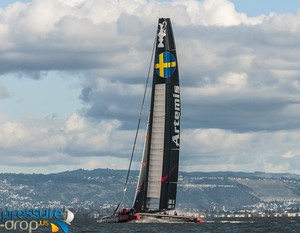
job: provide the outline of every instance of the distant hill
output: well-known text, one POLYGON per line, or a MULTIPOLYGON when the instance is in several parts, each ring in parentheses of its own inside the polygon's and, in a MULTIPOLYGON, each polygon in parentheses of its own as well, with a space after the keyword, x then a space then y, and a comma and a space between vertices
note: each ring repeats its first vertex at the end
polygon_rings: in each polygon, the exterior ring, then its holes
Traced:
MULTIPOLYGON (((97 209, 112 206, 118 202, 122 195, 126 171, 122 170, 101 169, 89 170, 84 170, 77 170, 45 175, 43 174, 0 174, 0 207, 13 207, 18 208, 22 207, 43 206, 47 207, 51 206, 64 205, 76 208, 84 208, 97 209)), ((239 209, 257 207, 263 203, 278 202, 287 202, 294 206, 299 206, 300 200, 300 176, 292 174, 278 174, 257 172, 253 173, 235 172, 193 172, 189 173, 180 173, 178 191, 177 207, 184 209, 199 209, 201 210, 214 208, 239 209)), ((130 205, 134 195, 138 171, 132 171, 131 173, 127 196, 127 204, 130 205)))

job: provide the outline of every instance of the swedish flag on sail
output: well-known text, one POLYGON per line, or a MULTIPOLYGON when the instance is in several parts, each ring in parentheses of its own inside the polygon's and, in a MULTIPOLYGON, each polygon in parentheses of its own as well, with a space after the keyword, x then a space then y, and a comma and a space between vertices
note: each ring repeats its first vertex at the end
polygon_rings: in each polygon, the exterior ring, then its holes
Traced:
POLYGON ((156 74, 163 78, 169 78, 174 72, 176 68, 176 60, 174 56, 169 52, 162 52, 164 53, 160 53, 156 59, 155 66, 155 70, 156 74))

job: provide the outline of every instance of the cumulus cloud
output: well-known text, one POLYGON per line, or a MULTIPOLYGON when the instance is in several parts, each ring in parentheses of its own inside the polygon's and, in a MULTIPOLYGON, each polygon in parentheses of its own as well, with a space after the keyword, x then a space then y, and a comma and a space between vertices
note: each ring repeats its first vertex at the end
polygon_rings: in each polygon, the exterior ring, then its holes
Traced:
MULTIPOLYGON (((129 0, 112 1, 56 0, 34 0, 29 3, 14 3, 0 10, 0 71, 2 75, 26 72, 27 76, 42 82, 41 72, 53 70, 62 72, 82 72, 80 100, 83 107, 67 119, 38 119, 33 116, 28 119, 10 119, 3 113, 0 124, 1 157, 9 155, 13 158, 8 166, 15 164, 27 166, 34 164, 49 167, 53 164, 64 164, 65 166, 93 168, 99 166, 124 167, 130 153, 133 136, 149 64, 156 28, 156 18, 158 14, 172 19, 176 42, 182 90, 182 128, 183 135, 182 154, 189 170, 228 170, 299 171, 295 164, 299 154, 298 146, 300 141, 299 134, 300 95, 299 44, 300 27, 299 23, 300 11, 296 14, 274 14, 251 17, 242 12, 238 12, 229 0, 181 0, 163 1, 129 0)), ((10 92, 3 83, 0 87, 0 101, 10 98, 10 92)))
POLYGON ((95 78, 97 79, 92 79, 87 83, 86 87, 82 90, 81 97, 82 100, 85 105, 84 112, 85 116, 94 118, 95 119, 115 119, 123 122, 122 127, 134 129, 136 127, 136 123, 140 109, 141 101, 141 97, 144 91, 144 83, 138 84, 131 84, 125 83, 118 81, 113 81, 102 78, 95 78))
POLYGON ((202 171, 220 170, 251 171, 285 172, 286 171, 298 173, 299 157, 299 149, 298 145, 300 138, 300 131, 294 131, 262 132, 233 133, 229 131, 218 129, 199 129, 195 130, 189 130, 184 132, 182 140, 182 156, 186 157, 183 163, 185 167, 191 170, 198 169, 202 171))
MULTIPOLYGON (((153 36, 153 15, 161 14, 173 18, 175 22, 182 27, 200 25, 230 26, 244 24, 254 25, 262 22, 262 19, 255 18, 251 19, 244 14, 236 12, 233 4, 226 0, 207 0, 202 2, 194 0, 162 3, 158 1, 149 2, 145 0, 137 1, 74 1, 45 0, 40 1, 34 0, 30 3, 14 3, 2 10, 0 23, 1 41, 2 52, 0 58, 1 62, 0 71, 5 72, 15 70, 22 70, 77 69, 98 68, 102 66, 109 70, 114 69, 114 64, 123 64, 129 53, 132 62, 142 60, 133 56, 149 50, 153 36)), ((132 67, 140 71, 144 63, 139 63, 138 67, 132 67)), ((131 67, 121 67, 124 73, 131 67)))
POLYGON ((9 160, 2 160, 2 165, 19 166, 52 166, 56 164, 65 165, 74 165, 76 161, 83 160, 77 157, 84 157, 89 156, 100 162, 109 163, 102 161, 105 156, 125 157, 129 156, 132 142, 133 133, 130 131, 119 130, 120 122, 113 120, 102 121, 98 123, 94 123, 76 114, 74 114, 64 122, 55 118, 49 119, 44 119, 37 122, 33 119, 26 122, 14 121, 9 120, 6 116, 1 116, 0 123, 0 145, 1 143, 0 153, 1 157, 9 157, 9 160))

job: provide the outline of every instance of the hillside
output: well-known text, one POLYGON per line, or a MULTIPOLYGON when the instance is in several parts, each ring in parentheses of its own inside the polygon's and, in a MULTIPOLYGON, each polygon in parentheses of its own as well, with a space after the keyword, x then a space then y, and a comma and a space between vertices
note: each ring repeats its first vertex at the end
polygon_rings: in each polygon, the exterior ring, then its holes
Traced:
MULTIPOLYGON (((0 174, 0 208, 8 207, 12 208, 29 207, 37 206, 42 207, 46 207, 66 205, 75 208, 97 209, 112 206, 117 203, 122 195, 124 182, 126 171, 121 170, 99 169, 90 171, 89 170, 78 170, 46 175, 42 174, 0 174)), ((193 172, 191 173, 180 173, 178 189, 178 194, 177 207, 183 209, 198 209, 202 210, 214 208, 239 209, 257 207, 263 203, 269 203, 273 202, 286 203, 295 207, 300 203, 300 176, 291 174, 250 173, 236 172, 193 172)), ((132 171, 127 196, 127 204, 130 205, 134 195, 138 171, 132 171)))

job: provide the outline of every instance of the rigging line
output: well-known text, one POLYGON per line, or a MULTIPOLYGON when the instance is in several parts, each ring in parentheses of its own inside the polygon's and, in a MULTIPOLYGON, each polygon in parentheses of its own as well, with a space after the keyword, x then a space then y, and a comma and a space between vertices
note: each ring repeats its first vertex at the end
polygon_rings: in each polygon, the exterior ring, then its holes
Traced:
POLYGON ((114 213, 115 214, 118 209, 120 205, 123 201, 125 196, 126 191, 129 177, 133 159, 134 154, 137 140, 140 126, 141 121, 146 97, 147 89, 149 81, 150 74, 151 70, 151 66, 153 62, 153 59, 155 50, 156 40, 156 35, 155 38, 153 46, 151 58, 149 67, 146 81, 145 86, 143 97, 141 105, 141 108, 138 121, 137 126, 136 132, 133 145, 131 156, 129 165, 125 182, 124 186, 123 195, 121 200, 117 206, 117 207, 114 213))

